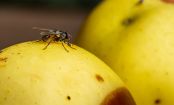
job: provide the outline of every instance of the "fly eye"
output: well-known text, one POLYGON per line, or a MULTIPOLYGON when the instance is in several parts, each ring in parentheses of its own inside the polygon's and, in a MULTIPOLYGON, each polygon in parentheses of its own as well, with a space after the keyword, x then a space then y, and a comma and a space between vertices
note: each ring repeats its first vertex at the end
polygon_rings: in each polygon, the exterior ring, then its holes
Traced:
POLYGON ((69 34, 67 34, 67 37, 69 38, 73 37, 69 34))

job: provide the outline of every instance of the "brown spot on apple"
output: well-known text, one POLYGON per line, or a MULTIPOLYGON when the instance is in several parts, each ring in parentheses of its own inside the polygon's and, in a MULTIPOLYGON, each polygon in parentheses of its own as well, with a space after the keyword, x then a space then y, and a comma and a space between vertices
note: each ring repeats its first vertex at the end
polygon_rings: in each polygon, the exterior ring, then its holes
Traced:
POLYGON ((143 4, 144 0, 139 0, 136 4, 136 5, 140 5, 143 4))
POLYGON ((136 105, 136 104, 132 96, 128 90, 128 89, 124 87, 120 87, 122 88, 119 88, 113 91, 105 97, 105 98, 101 105, 136 105))
POLYGON ((156 99, 154 103, 157 105, 161 104, 161 99, 156 99))
POLYGON ((104 81, 103 77, 98 74, 95 75, 95 76, 98 82, 99 81, 100 82, 104 82, 104 81))
POLYGON ((16 54, 20 55, 22 53, 19 52, 16 54))
POLYGON ((6 63, 8 58, 6 57, 0 57, 0 67, 5 67, 6 63))
POLYGON ((127 27, 133 24, 138 18, 138 17, 139 16, 136 15, 126 18, 122 21, 122 25, 127 27))
POLYGON ((69 96, 66 97, 68 98, 66 99, 71 100, 71 97, 69 96))
POLYGON ((174 0, 161 0, 167 3, 174 3, 174 0))
POLYGON ((0 57, 0 62, 6 62, 7 61, 7 57, 2 57, 1 59, 0 57))

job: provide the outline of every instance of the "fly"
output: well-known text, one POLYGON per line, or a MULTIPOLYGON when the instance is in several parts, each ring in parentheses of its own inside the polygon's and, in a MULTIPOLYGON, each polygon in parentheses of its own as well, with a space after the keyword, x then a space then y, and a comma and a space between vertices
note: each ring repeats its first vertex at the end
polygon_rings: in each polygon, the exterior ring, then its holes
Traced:
POLYGON ((69 52, 64 45, 65 44, 66 44, 73 49, 76 49, 74 48, 73 48, 71 42, 70 44, 71 36, 69 33, 55 29, 48 29, 36 27, 33 27, 33 29, 36 29, 42 31, 40 33, 42 36, 42 41, 47 42, 49 43, 43 48, 43 50, 47 49, 47 48, 50 44, 52 42, 62 42, 62 45, 67 52, 69 52))

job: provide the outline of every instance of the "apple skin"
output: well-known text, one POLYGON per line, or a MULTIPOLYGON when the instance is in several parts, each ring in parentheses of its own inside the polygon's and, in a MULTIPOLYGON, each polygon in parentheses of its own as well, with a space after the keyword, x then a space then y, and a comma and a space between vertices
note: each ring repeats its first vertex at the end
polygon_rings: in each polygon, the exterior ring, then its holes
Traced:
POLYGON ((134 98, 138 105, 173 105, 174 103, 173 96, 174 98, 174 63, 173 65, 174 59, 174 9, 173 4, 170 4, 156 1, 157 4, 144 2, 144 4, 137 6, 131 6, 125 3, 116 5, 119 1, 105 1, 97 7, 91 14, 84 25, 80 34, 77 38, 76 43, 80 46, 88 50, 96 55, 108 64, 123 80, 129 88, 134 98))
POLYGON ((126 87, 119 77, 103 62, 99 59, 90 53, 83 49, 77 46, 73 45, 74 50, 65 44, 65 46, 69 52, 65 50, 61 43, 58 42, 52 43, 47 47, 44 51, 43 49, 49 43, 40 41, 30 41, 11 46, 2 50, 0 54, 0 105, 136 105, 131 95, 126 87))
POLYGON ((109 0, 107 1, 102 1, 92 12, 84 23, 80 31, 78 36, 76 37, 75 42, 78 45, 84 48, 100 57, 102 56, 103 57, 104 56, 103 53, 109 50, 110 50, 110 46, 113 46, 113 43, 108 43, 108 42, 115 42, 115 41, 122 33, 123 32, 127 30, 127 23, 130 19, 135 17, 138 15, 144 14, 145 11, 149 9, 153 10, 154 6, 162 5, 160 4, 162 3, 158 1, 160 0, 147 0, 142 3, 144 4, 139 4, 139 1, 141 0, 109 0), (102 42, 107 42, 106 44, 102 42), (93 47, 90 46, 92 45, 93 47), (97 51, 97 55, 96 53, 97 51))
POLYGON ((174 0, 162 0, 165 2, 170 3, 174 3, 174 0))
POLYGON ((120 36, 114 44, 113 42, 113 48, 111 48, 103 58, 106 63, 111 66, 127 85, 131 91, 138 105, 151 105, 160 103, 160 105, 170 105, 174 104, 174 100, 170 97, 174 97, 174 77, 173 79, 174 71, 173 72, 174 66, 173 64, 174 60, 174 32, 173 28, 174 20, 170 14, 174 14, 174 10, 173 7, 161 7, 152 12, 142 15, 143 18, 134 23, 128 30, 122 33, 126 36, 120 36))

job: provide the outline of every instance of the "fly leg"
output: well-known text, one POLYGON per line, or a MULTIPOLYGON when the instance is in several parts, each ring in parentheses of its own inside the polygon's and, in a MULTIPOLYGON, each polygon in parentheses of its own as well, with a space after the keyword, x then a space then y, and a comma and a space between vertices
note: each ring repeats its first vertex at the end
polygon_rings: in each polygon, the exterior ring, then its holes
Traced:
POLYGON ((71 43, 69 42, 65 42, 69 47, 76 50, 77 49, 73 48, 71 43))
POLYGON ((69 52, 66 48, 63 43, 65 42, 62 42, 62 45, 67 52, 69 52))
POLYGON ((53 40, 50 40, 47 45, 43 48, 43 50, 47 49, 47 48, 50 44, 52 41, 53 40))

